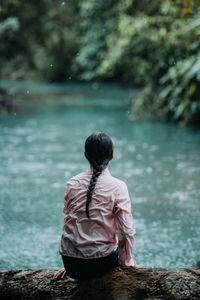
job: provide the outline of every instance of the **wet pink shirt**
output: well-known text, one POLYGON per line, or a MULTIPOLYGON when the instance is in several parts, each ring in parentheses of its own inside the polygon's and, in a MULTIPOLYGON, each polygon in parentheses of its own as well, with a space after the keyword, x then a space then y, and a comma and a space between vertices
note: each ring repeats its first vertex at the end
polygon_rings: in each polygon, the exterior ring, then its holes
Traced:
POLYGON ((132 222, 131 205, 127 187, 124 182, 112 176, 107 167, 99 176, 92 196, 92 200, 89 207, 90 215, 90 220, 86 215, 86 199, 87 191, 92 174, 92 167, 89 170, 71 178, 66 185, 66 191, 64 199, 64 207, 63 211, 66 216, 64 219, 63 231, 59 247, 59 251, 61 255, 83 258, 99 258, 110 254, 118 248, 119 252, 119 264, 125 266, 134 266, 134 261, 131 255, 133 248, 134 237, 135 231, 132 227, 132 222))

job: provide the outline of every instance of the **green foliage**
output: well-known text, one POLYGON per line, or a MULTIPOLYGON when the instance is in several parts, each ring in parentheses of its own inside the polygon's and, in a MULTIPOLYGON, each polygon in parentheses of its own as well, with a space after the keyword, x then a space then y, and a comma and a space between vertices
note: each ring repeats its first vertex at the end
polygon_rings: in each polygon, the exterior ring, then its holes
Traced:
MULTIPOLYGON (((165 66, 163 74, 160 77, 156 75, 156 80, 151 80, 147 87, 144 88, 138 98, 133 103, 133 110, 142 115, 145 112, 156 115, 167 116, 181 122, 184 126, 191 125, 197 125, 200 121, 200 58, 199 51, 200 43, 199 39, 200 31, 200 13, 196 15, 196 20, 190 20, 188 24, 184 22, 184 26, 177 27, 177 35, 175 39, 178 50, 178 54, 174 53, 173 57, 175 57, 174 64, 165 66)), ((168 37, 168 42, 170 42, 170 36, 174 34, 173 30, 168 37)), ((174 46, 174 43, 171 44, 171 50, 174 46)), ((166 50, 166 55, 170 56, 166 50)), ((180 21, 180 25, 181 23, 184 21, 180 21)))
POLYGON ((111 16, 112 19, 112 9, 115 1, 111 0, 105 1, 85 0, 80 2, 79 9, 80 7, 80 16, 81 20, 80 33, 81 33, 80 40, 80 47, 79 54, 76 59, 76 63, 80 68, 81 73, 80 78, 86 80, 101 79, 99 78, 103 78, 98 75, 98 68, 106 54, 106 40, 109 28, 108 24, 111 16))
POLYGON ((167 116, 181 122, 186 125, 199 123, 200 119, 199 79, 200 61, 199 53, 200 17, 199 1, 189 0, 151 0, 121 0, 117 1, 111 0, 68 0, 60 1, 41 0, 36 2, 32 0, 3 0, 0 5, 1 12, 0 21, 0 52, 1 62, 0 77, 13 79, 24 78, 42 79, 50 81, 81 80, 118 81, 142 88, 132 105, 134 113, 138 116, 150 115, 159 116, 167 116))
MULTIPOLYGON (((131 0, 127 1, 102 1, 96 4, 96 1, 90 1, 86 0, 81 2, 81 12, 83 27, 85 33, 81 39, 81 46, 79 59, 77 61, 82 67, 82 76, 87 79, 88 71, 90 74, 89 79, 115 79, 143 86, 149 79, 149 73, 152 69, 152 65, 160 64, 161 69, 164 62, 159 61, 155 54, 158 52, 158 46, 163 45, 168 33, 168 28, 174 21, 178 13, 178 9, 170 5, 170 0, 161 5, 159 1, 155 1, 150 5, 144 0, 139 2, 131 0)), ((163 46, 160 51, 164 51, 163 46)), ((174 27, 176 30, 176 23, 174 27)))
POLYGON ((41 0, 36 2, 32 0, 27 1, 23 0, 4 0, 0 5, 1 12, 0 19, 0 47, 1 67, 0 74, 1 78, 9 78, 14 79, 31 77, 48 80, 63 80, 70 76, 73 58, 77 50, 78 41, 77 40, 77 30, 73 23, 76 19, 75 12, 76 6, 68 1, 67 8, 65 2, 57 1, 53 3, 49 0, 41 0))
POLYGON ((199 121, 199 79, 199 58, 198 51, 199 45, 198 38, 199 34, 197 28, 199 25, 198 3, 187 0, 179 1, 152 1, 150 5, 148 0, 134 1, 135 0, 118 1, 102 1, 98 2, 94 1, 85 0, 80 3, 80 12, 83 34, 80 40, 81 48, 80 46, 79 55, 76 61, 79 66, 81 71, 80 78, 87 80, 115 80, 137 86, 142 87, 142 91, 139 93, 137 98, 133 100, 133 110, 136 115, 141 116, 145 115, 166 116, 182 122, 185 126, 199 121), (187 77, 184 70, 188 66, 187 77))

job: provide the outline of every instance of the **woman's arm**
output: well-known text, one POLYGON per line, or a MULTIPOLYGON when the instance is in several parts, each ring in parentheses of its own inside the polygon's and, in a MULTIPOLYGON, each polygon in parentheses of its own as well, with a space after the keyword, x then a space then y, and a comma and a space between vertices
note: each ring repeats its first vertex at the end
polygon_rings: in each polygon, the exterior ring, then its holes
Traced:
POLYGON ((119 264, 125 266, 132 266, 137 267, 137 265, 132 255, 134 241, 134 237, 135 231, 133 228, 133 220, 131 212, 131 204, 128 191, 126 184, 122 182, 116 194, 116 198, 114 210, 114 215, 115 213, 117 223, 118 231, 118 236, 119 242, 118 240, 119 260, 119 264))

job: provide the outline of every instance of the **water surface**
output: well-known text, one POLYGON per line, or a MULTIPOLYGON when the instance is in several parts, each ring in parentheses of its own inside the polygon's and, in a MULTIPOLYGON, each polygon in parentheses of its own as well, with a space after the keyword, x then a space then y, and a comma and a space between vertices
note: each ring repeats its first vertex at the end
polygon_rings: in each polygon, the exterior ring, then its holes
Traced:
POLYGON ((140 267, 187 267, 194 266, 200 258, 199 254, 200 237, 199 233, 200 217, 200 157, 199 153, 200 145, 200 130, 184 129, 168 122, 132 120, 130 112, 130 96, 133 91, 115 86, 81 85, 75 84, 65 86, 45 85, 38 87, 22 85, 20 89, 24 90, 24 95, 18 96, 13 114, 0 116, 0 223, 0 269, 23 268, 58 268, 62 266, 58 248, 64 216, 62 212, 65 183, 72 176, 87 169, 88 164, 83 155, 85 138, 94 131, 102 130, 112 137, 115 145, 115 156, 110 166, 110 172, 127 183, 132 203, 132 210, 136 232, 134 250, 134 255, 140 267))

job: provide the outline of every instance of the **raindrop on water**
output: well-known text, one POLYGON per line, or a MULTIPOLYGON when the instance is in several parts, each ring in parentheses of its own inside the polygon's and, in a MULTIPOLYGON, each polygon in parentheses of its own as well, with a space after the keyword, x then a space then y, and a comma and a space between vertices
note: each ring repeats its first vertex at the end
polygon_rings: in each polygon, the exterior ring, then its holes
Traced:
POLYGON ((50 64, 50 67, 53 68, 53 64, 50 64))
POLYGON ((26 139, 27 142, 32 142, 33 141, 33 137, 31 136, 27 136, 26 139))
POLYGON ((29 92, 31 91, 27 90, 27 94, 31 93, 29 92))
POLYGON ((169 171, 167 170, 165 170, 164 173, 165 176, 168 176, 169 175, 169 171))
POLYGON ((184 198, 183 194, 179 194, 179 199, 181 200, 185 199, 184 198))
POLYGON ((68 171, 67 171, 64 173, 64 177, 70 177, 71 173, 68 171))
POLYGON ((140 154, 139 154, 136 156, 137 160, 142 160, 143 156, 140 154))
POLYGON ((151 174, 153 170, 152 169, 151 167, 147 167, 146 170, 147 173, 150 174, 151 174))
POLYGON ((61 4, 63 7, 65 5, 65 1, 64 0, 61 4))

